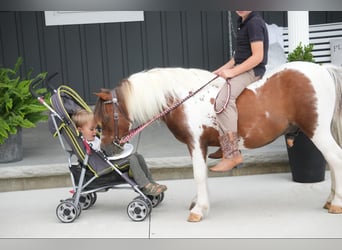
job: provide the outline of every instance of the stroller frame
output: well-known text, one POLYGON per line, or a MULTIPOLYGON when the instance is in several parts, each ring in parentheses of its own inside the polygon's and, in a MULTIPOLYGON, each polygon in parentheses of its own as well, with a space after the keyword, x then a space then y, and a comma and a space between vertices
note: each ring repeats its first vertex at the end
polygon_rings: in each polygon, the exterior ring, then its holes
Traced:
POLYGON ((142 221, 151 214, 153 208, 159 205, 164 198, 164 193, 154 196, 144 194, 133 179, 129 177, 128 171, 124 172, 120 171, 120 166, 129 164, 127 159, 122 159, 113 163, 108 158, 103 152, 93 150, 85 140, 81 139, 78 131, 69 116, 70 110, 64 107, 63 101, 67 100, 66 104, 73 108, 73 101, 78 108, 90 110, 88 106, 76 92, 71 87, 64 85, 60 85, 56 90, 49 84, 49 80, 54 76, 48 78, 48 86, 52 93, 50 100, 51 106, 44 100, 44 95, 38 95, 35 91, 37 84, 41 84, 39 80, 31 83, 30 88, 31 94, 43 105, 50 111, 49 118, 49 125, 50 131, 53 135, 58 137, 61 145, 64 150, 68 155, 67 159, 73 188, 71 198, 62 199, 56 209, 56 216, 61 222, 68 223, 75 221, 80 215, 82 211, 87 209, 94 205, 97 199, 97 192, 105 192, 111 189, 133 189, 139 196, 135 197, 127 206, 127 213, 130 219, 134 221, 142 221), (111 178, 110 183, 98 185, 100 186, 90 187, 95 181, 109 176, 111 178), (73 164, 72 159, 75 155, 78 160, 78 164, 73 164), (67 141, 70 149, 66 147, 65 141, 67 141), (129 185, 124 186, 125 183, 129 185), (115 179, 112 178, 116 175, 115 179))

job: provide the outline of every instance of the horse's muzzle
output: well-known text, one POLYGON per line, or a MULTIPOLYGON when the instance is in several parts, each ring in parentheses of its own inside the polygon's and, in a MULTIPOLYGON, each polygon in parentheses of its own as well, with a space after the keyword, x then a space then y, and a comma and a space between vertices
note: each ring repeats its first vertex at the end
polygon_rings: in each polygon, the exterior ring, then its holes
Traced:
POLYGON ((117 143, 114 142, 106 145, 101 145, 101 149, 107 156, 111 156, 119 154, 123 151, 123 147, 117 143))

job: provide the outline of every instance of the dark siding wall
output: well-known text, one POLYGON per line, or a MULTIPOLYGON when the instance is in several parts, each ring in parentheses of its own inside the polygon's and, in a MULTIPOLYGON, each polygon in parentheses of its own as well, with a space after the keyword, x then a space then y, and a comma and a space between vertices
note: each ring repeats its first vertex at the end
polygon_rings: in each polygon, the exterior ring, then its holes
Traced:
MULTIPOLYGON (((96 97, 92 94, 102 87, 112 88, 123 78, 133 73, 149 68, 173 66, 184 67, 195 67, 213 70, 228 60, 229 49, 228 16, 226 11, 218 12, 213 11, 203 12, 161 12, 157 11, 144 13, 146 20, 140 22, 55 26, 45 26, 44 12, 0 12, 0 65, 12 68, 19 55, 24 58, 23 74, 32 67, 35 74, 44 71, 51 73, 59 72, 59 76, 55 80, 55 84, 66 83, 76 90, 89 104, 94 104, 96 97)), ((310 12, 310 24, 342 21, 342 12, 310 12)), ((282 26, 287 26, 286 12, 262 12, 263 16, 268 23, 275 23, 282 26)), ((233 11, 233 23, 236 17, 233 11)))
POLYGON ((94 103, 96 98, 93 94, 102 87, 112 88, 123 78, 133 73, 149 68, 170 66, 206 68, 212 70, 228 59, 227 12, 145 12, 145 22, 135 22, 98 24, 55 26, 45 26, 44 12, 0 12, 0 65, 12 68, 18 56, 24 57, 24 64, 23 73, 32 67, 35 73, 46 71, 50 73, 59 72, 59 78, 55 79, 56 85, 60 83, 67 83, 72 87, 89 103, 94 103))
POLYGON ((328 12, 324 11, 315 11, 313 12, 309 12, 310 25, 311 24, 316 24, 327 23, 338 22, 342 22, 342 12, 340 11, 332 11, 328 12))

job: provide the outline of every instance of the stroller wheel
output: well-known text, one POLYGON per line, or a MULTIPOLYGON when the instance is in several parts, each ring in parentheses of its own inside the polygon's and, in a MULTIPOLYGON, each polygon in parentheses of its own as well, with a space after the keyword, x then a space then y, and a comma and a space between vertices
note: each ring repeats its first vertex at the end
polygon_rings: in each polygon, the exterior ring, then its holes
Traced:
MULTIPOLYGON (((80 203, 81 203, 80 201, 77 205, 77 217, 79 217, 82 211, 82 208, 80 203)), ((76 207, 75 203, 75 199, 73 198, 69 198, 64 201, 66 201, 72 203, 76 207)))
POLYGON ((150 200, 152 204, 153 209, 154 208, 156 207, 163 201, 164 197, 164 192, 161 193, 156 196, 148 195, 147 196, 150 200))
POLYGON ((135 199, 129 203, 127 207, 127 213, 130 218, 134 221, 142 221, 149 215, 150 211, 148 203, 145 200, 141 199, 135 199))
POLYGON ((94 205, 97 200, 97 195, 95 191, 94 193, 90 193, 91 197, 91 202, 92 204, 90 205, 94 205))
POLYGON ((153 204, 151 200, 150 200, 148 196, 146 197, 149 199, 146 199, 142 196, 138 196, 133 199, 135 200, 141 200, 145 202, 148 206, 149 210, 148 213, 150 214, 152 212, 153 204))
POLYGON ((57 206, 56 211, 57 218, 62 222, 67 223, 73 222, 79 215, 78 212, 78 210, 76 207, 72 202, 68 201, 63 201, 57 206))
MULTIPOLYGON (((94 196, 92 196, 92 193, 89 193, 85 195, 81 195, 79 200, 79 204, 80 204, 82 210, 85 210, 92 206, 94 203, 94 196)), ((74 199, 76 198, 76 194, 74 194, 72 198, 74 199)))

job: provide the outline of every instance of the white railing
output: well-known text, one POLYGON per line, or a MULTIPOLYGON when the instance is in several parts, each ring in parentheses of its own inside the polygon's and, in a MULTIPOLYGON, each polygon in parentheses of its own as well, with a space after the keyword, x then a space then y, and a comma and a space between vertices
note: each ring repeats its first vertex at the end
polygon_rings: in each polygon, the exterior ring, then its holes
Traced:
MULTIPOLYGON (((313 25, 309 25, 309 43, 314 45, 312 52, 314 59, 316 63, 331 63, 331 59, 330 40, 335 39, 342 39, 342 22, 337 23, 333 23, 313 25)), ((283 31, 284 50, 286 55, 288 54, 288 28, 284 26, 283 31)))

